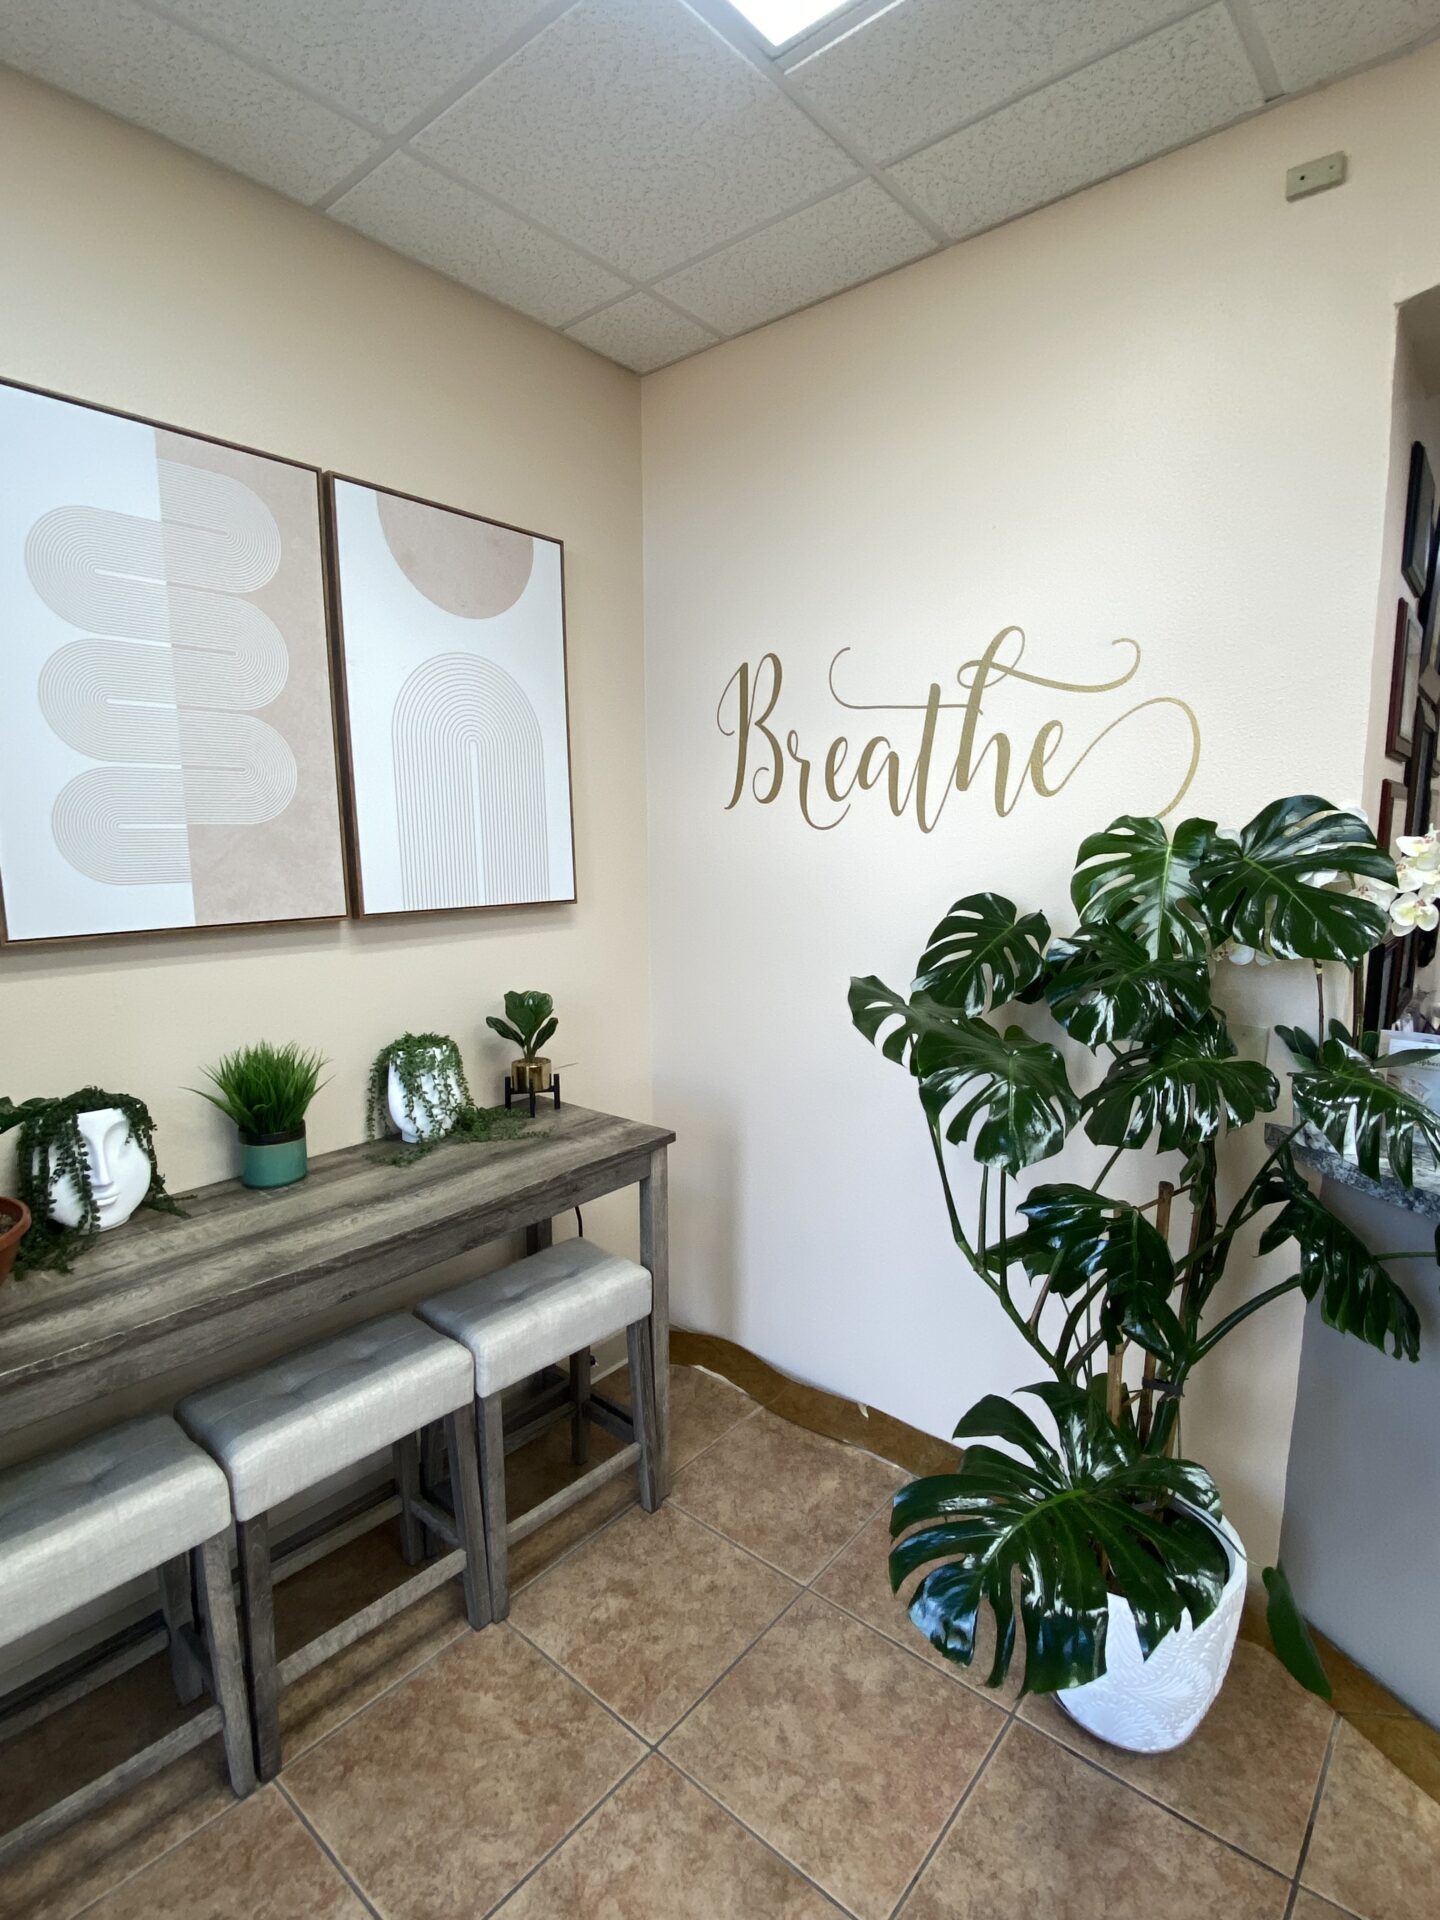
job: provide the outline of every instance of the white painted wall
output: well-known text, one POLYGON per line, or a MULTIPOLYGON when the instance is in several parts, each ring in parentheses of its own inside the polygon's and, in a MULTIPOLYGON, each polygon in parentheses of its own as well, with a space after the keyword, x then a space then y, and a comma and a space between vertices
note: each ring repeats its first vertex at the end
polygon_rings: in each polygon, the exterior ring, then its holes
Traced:
MULTIPOLYGON (((716 704, 739 663, 775 650, 786 666, 778 718, 816 756, 842 727, 858 743, 888 716, 842 713, 825 686, 829 661, 850 701, 919 702, 1010 622, 1026 628, 1032 672, 1081 683, 1105 679, 1122 635, 1140 642, 1144 663, 1125 692, 1089 698, 1009 685, 985 703, 1023 756, 1044 717, 1065 720, 1059 765, 1126 707, 1153 695, 1185 701, 1199 718, 1202 758, 1183 809, 1238 823, 1276 794, 1315 787, 1341 802, 1361 797, 1387 477, 1396 301, 1440 280, 1440 228, 1416 212, 1440 162, 1440 50, 1432 50, 1298 103, 645 381, 643 392, 656 1108, 676 1128, 674 1281, 681 1320, 735 1337, 785 1369, 941 1433, 976 1395, 1035 1378, 1036 1366, 953 1254, 912 1089, 849 1028, 847 976, 872 971, 904 986, 925 933, 953 897, 994 886, 1068 923, 1065 886, 1078 839, 1117 813, 1164 806, 1185 763, 1185 720, 1176 707, 1152 708, 1108 737, 1059 798, 1026 793, 1003 819, 982 785, 954 798, 930 835, 865 794, 831 831, 803 824, 790 777, 773 805, 731 797, 735 745, 716 728, 716 704), (1286 167, 1337 147, 1351 155, 1348 185, 1292 207, 1282 199, 1286 167)), ((1184 1442, 1214 1465, 1254 1554, 1270 1554, 1278 1536, 1301 1318, 1281 1311, 1251 1325, 1193 1395, 1184 1442)), ((1303 981, 1250 983, 1249 1018, 1268 1022, 1303 981)), ((1089 1148, 1045 1167, 1046 1178, 1099 1163, 1089 1148)), ((879 728, 913 745, 914 714, 879 728)))

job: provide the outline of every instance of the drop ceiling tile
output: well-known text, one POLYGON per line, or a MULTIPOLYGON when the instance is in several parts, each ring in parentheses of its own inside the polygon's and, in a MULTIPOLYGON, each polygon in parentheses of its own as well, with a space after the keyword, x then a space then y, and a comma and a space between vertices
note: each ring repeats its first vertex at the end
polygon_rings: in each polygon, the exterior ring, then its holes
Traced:
POLYGON ((926 150, 890 170, 896 182, 957 239, 1017 215, 1208 133, 1263 105, 1262 94, 1225 6, 1215 5, 1125 50, 1109 56, 926 150))
POLYGON ((189 31, 126 0, 8 0, 0 12, 0 60, 305 202, 319 198, 362 162, 375 146, 373 138, 346 120, 189 31))
POLYGON ((889 270, 932 250, 935 242, 881 187, 868 179, 786 219, 659 283, 659 289, 723 335, 743 332, 889 270))
POLYGON ((336 202, 329 211, 342 222, 472 288, 556 328, 627 292, 627 284, 517 217, 403 153, 395 153, 336 202))
POLYGON ((1251 0, 1252 12, 1273 57, 1280 78, 1287 92, 1305 88, 1395 51, 1440 26, 1440 0, 1251 0))
POLYGON ((856 167, 765 77, 676 0, 582 0, 414 139, 413 146, 636 279, 650 279, 856 176, 856 167))
POLYGON ((637 372, 644 374, 715 343, 715 336, 699 324, 677 313, 646 293, 638 293, 566 329, 568 336, 637 372))
POLYGON ((395 132, 472 68, 494 54, 539 11, 540 0, 382 0, 162 0, 167 12, 221 36, 242 53, 262 60, 369 122, 395 132))
POLYGON ((877 160, 888 163, 1072 69, 1171 21, 1186 11, 1194 0, 1087 0, 1087 4, 1058 6, 1047 0, 903 0, 790 69, 799 90, 877 160))

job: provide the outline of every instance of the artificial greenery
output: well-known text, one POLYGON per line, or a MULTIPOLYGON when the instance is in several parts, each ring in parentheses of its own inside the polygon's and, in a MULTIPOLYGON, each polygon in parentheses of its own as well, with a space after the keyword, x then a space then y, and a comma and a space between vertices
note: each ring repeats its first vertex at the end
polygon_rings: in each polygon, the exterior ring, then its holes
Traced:
POLYGON ((366 1137, 383 1138, 389 1129, 388 1096, 389 1075, 393 1068, 401 1091, 405 1113, 415 1131, 429 1134, 419 1145, 432 1145, 453 1132, 463 1117, 474 1108, 461 1056, 453 1038, 437 1033, 412 1034, 407 1032, 380 1050, 370 1068, 366 1097, 366 1137), (425 1084, 426 1076, 434 1076, 428 1089, 425 1084))
POLYGON ((228 1053, 214 1066, 204 1070, 217 1090, 193 1089, 234 1122, 243 1138, 249 1142, 293 1134, 303 1128, 306 1112, 323 1083, 319 1078, 327 1062, 320 1053, 301 1049, 294 1041, 279 1047, 263 1040, 228 1053))
MULTIPOLYGON (((1290 1145, 1309 1121, 1338 1146, 1353 1126, 1360 1166, 1375 1173, 1384 1148, 1394 1175, 1408 1185, 1416 1136, 1440 1153, 1440 1118, 1380 1075, 1374 1039, 1324 1021, 1323 966, 1337 961, 1355 970, 1387 931, 1386 913, 1365 895, 1366 883, 1394 884, 1394 867, 1361 820, 1313 795, 1270 804, 1236 835, 1194 818, 1169 831, 1159 820, 1124 817, 1081 843, 1070 893, 1080 925, 1056 940, 1045 917, 992 892, 971 895, 952 906, 925 946, 908 996, 871 977, 851 981, 853 1023, 915 1079, 957 1248, 1051 1376, 1034 1389, 1059 1428, 1059 1448, 1010 1403, 990 1395, 960 1420, 956 1438, 999 1437, 1025 1457, 971 1445, 957 1473, 917 1481, 897 1495, 892 1517, 892 1585, 929 1566, 909 1601, 911 1617, 945 1655, 967 1665, 974 1652, 978 1607, 990 1603, 999 1627, 992 1685, 1004 1681, 1015 1643, 1011 1578, 1025 1631, 1025 1690, 1044 1693, 1086 1683, 1104 1672, 1109 1591, 1129 1601, 1146 1654, 1186 1609, 1197 1626, 1217 1604, 1227 1562, 1212 1526, 1220 1502, 1205 1468, 1177 1457, 1182 1404, 1191 1371, 1256 1310, 1294 1291, 1319 1302, 1325 1323, 1398 1357, 1417 1357, 1420 1321, 1387 1263, 1324 1208, 1299 1173, 1290 1145), (1282 1028, 1300 1064, 1294 1082, 1295 1121, 1223 1215, 1216 1187, 1220 1141, 1276 1108, 1280 1086, 1266 1067, 1240 1057, 1211 991, 1217 957, 1233 946, 1314 964, 1320 1014, 1316 1037, 1282 1028), (1212 1308, 1237 1237, 1256 1222, 1262 1252, 1293 1246, 1297 1271, 1226 1313, 1212 1308), (1109 1153, 1093 1183, 1039 1182, 1012 1205, 1011 1180, 1059 1151, 1078 1129, 1109 1153), (1121 1155, 1148 1150, 1172 1156, 1155 1199, 1140 1206, 1105 1186, 1121 1155), (1072 1084, 1070 1056, 1031 1031, 1042 1010, 1104 1069, 1097 1085, 1072 1084), (977 1218, 964 1223, 945 1149, 965 1142, 981 1166, 977 1218), (1127 1387, 1124 1359, 1131 1345, 1144 1352, 1143 1379, 1127 1387), (1189 1215, 1182 1250, 1171 1245, 1175 1203, 1189 1215), (1015 1001, 1033 1008, 1025 1024, 994 1017, 1015 1001)), ((1265 1572, 1275 1649, 1298 1679, 1324 1693, 1328 1688, 1282 1572, 1265 1572)))
POLYGON ((546 993, 532 990, 521 992, 509 991, 504 995, 505 1019, 487 1015, 486 1024, 499 1035, 517 1046, 526 1061, 534 1061, 558 1028, 558 1018, 553 1015, 553 997, 546 993))
POLYGON ((100 1216, 93 1189, 89 1151, 78 1124, 80 1114, 111 1108, 121 1111, 127 1123, 127 1137, 137 1144, 150 1162, 151 1180, 141 1205, 178 1215, 183 1211, 167 1192, 156 1159, 154 1140, 155 1123, 146 1103, 136 1097, 89 1086, 59 1098, 36 1097, 19 1104, 0 1096, 0 1134, 16 1129, 17 1196, 31 1210, 32 1226, 19 1245, 16 1271, 68 1271, 74 1259, 91 1247, 100 1232, 100 1216), (57 1184, 71 1178, 80 1202, 81 1220, 69 1228, 50 1218, 50 1201, 57 1184))

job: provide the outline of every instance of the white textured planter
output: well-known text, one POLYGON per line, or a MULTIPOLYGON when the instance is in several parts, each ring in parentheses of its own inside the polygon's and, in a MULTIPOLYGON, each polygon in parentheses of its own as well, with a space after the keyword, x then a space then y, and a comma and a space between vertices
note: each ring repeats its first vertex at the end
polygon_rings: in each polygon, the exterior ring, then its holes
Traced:
POLYGON ((1107 1671, 1099 1680, 1052 1696, 1071 1718, 1095 1736, 1115 1746, 1138 1752, 1162 1752, 1179 1746, 1192 1735, 1217 1698, 1226 1677, 1238 1631, 1246 1589, 1247 1561, 1242 1543, 1227 1522, 1215 1523, 1231 1557, 1231 1571, 1216 1608, 1197 1630, 1186 1611, 1179 1626, 1158 1645, 1148 1661, 1143 1658, 1129 1602, 1110 1594, 1106 1649, 1107 1671))
MULTIPOLYGON (((148 1156, 129 1134, 129 1121, 118 1108, 84 1111, 77 1116, 78 1128, 87 1148, 91 1184, 101 1232, 123 1225, 138 1207, 151 1187, 152 1169, 148 1156)), ((73 1179, 67 1175, 55 1183, 50 1196, 50 1216, 63 1227, 78 1227, 83 1216, 83 1202, 73 1179)))
POLYGON ((413 1115, 407 1111, 405 1093, 393 1065, 389 1068, 387 1086, 387 1106, 391 1121, 407 1146, 431 1138, 447 1129, 447 1115, 453 1113, 461 1098, 454 1071, 448 1068, 422 1073, 413 1115))

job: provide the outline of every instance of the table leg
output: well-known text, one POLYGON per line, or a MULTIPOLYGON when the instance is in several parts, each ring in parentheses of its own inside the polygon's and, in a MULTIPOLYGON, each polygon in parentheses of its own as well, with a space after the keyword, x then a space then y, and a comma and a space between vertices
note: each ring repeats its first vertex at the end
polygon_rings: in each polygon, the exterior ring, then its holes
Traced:
POLYGON ((669 1252, 667 1151, 662 1145, 651 1156, 649 1174, 639 1183, 640 1237, 640 1261, 652 1275, 652 1313, 651 1322, 655 1392, 658 1496, 663 1500, 670 1493, 669 1367, 669 1252))
POLYGON ((531 1255, 553 1244, 553 1221, 547 1218, 531 1224, 526 1228, 526 1255, 531 1255))

